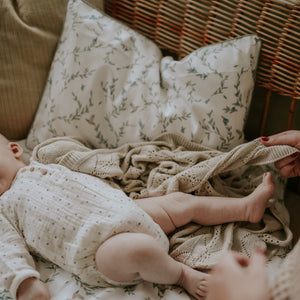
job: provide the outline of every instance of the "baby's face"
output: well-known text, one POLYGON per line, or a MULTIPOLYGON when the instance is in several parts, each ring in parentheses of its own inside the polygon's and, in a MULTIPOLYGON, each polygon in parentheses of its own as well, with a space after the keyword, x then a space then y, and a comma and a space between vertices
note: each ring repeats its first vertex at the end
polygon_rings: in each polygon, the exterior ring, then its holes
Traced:
POLYGON ((11 185, 14 179, 16 174, 18 171, 23 165, 22 161, 20 159, 16 158, 16 154, 18 157, 17 149, 12 146, 12 145, 16 145, 18 144, 6 142, 5 140, 0 138, 0 195, 1 195, 10 188, 11 185))

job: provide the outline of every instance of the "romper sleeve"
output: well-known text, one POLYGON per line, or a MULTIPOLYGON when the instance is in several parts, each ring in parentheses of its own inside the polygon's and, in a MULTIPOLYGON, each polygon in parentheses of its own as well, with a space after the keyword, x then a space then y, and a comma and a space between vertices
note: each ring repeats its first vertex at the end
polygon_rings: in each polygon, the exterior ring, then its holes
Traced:
POLYGON ((27 248, 24 240, 20 233, 16 229, 1 211, 0 218, 0 286, 4 287, 5 289, 9 290, 14 299, 16 299, 16 293, 18 288, 22 281, 28 278, 33 277, 40 278, 40 274, 35 270, 35 265, 34 261, 27 248))

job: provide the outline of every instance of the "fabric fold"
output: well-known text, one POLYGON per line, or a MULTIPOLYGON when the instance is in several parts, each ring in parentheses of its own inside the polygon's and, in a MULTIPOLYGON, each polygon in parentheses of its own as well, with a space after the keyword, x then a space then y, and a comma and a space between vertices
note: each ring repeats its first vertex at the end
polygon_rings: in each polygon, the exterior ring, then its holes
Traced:
MULTIPOLYGON (((62 164, 75 171, 87 173, 112 182, 134 199, 157 196, 178 191, 199 195, 212 196, 243 197, 252 192, 261 182, 263 173, 272 170, 271 163, 300 151, 292 147, 282 145, 278 146, 266 147, 261 143, 259 138, 247 143, 242 144, 227 152, 223 152, 212 149, 190 142, 182 136, 171 134, 164 134, 153 141, 126 144, 116 149, 90 149, 78 140, 66 137, 54 138, 42 143, 34 149, 33 159, 46 164, 53 163, 62 164)), ((266 247, 270 260, 272 255, 283 256, 289 251, 292 234, 289 228, 289 216, 281 198, 282 190, 277 188, 273 196, 272 203, 265 213, 261 222, 257 224, 251 224, 247 222, 224 224, 213 226, 203 226, 196 224, 188 224, 170 235, 170 256, 193 267, 202 269, 209 268, 216 263, 220 255, 225 251, 229 249, 237 250, 249 256, 257 246, 266 247)), ((277 182, 281 180, 274 168, 273 181, 277 182)))

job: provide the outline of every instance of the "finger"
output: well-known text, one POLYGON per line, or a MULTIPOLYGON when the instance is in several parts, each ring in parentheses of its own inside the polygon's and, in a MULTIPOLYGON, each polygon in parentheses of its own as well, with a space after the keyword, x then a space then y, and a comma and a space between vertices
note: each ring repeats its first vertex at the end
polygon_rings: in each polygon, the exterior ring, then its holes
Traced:
POLYGON ((277 134, 267 137, 262 137, 261 140, 263 144, 267 146, 278 145, 288 145, 300 148, 296 146, 299 146, 300 144, 300 131, 292 130, 288 131, 287 131, 277 134))
POLYGON ((225 273, 227 269, 232 269, 232 267, 234 267, 238 266, 238 264, 235 259, 234 256, 233 252, 229 251, 224 254, 220 256, 219 260, 216 265, 214 265, 212 269, 212 273, 218 272, 219 273, 224 271, 225 273))
POLYGON ((249 261, 250 261, 248 257, 238 252, 234 252, 233 250, 232 255, 232 257, 239 265, 243 267, 247 267, 249 265, 249 261))
POLYGON ((250 260, 249 269, 251 269, 255 271, 260 272, 260 270, 262 270, 264 271, 266 267, 267 258, 263 249, 259 248, 257 248, 252 255, 250 260))
POLYGON ((288 178, 293 177, 294 169, 293 171, 295 164, 293 163, 290 164, 285 166, 280 169, 280 176, 285 177, 283 178, 288 178))
POLYGON ((280 161, 275 162, 275 167, 279 169, 280 169, 290 164, 296 160, 297 160, 299 155, 298 153, 295 153, 289 156, 279 160, 280 161))
POLYGON ((242 254, 234 251, 229 251, 221 257, 216 267, 218 269, 223 269, 228 270, 230 267, 230 269, 234 269, 234 268, 238 269, 242 266, 248 266, 249 262, 249 258, 242 254))
POLYGON ((289 164, 285 166, 280 169, 280 175, 283 177, 287 178, 296 177, 300 176, 300 162, 298 161, 294 161, 289 164))

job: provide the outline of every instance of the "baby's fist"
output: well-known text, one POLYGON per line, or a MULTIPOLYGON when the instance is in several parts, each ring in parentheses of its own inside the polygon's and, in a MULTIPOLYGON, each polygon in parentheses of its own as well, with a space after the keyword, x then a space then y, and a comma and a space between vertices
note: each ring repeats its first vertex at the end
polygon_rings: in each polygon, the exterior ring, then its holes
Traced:
POLYGON ((38 279, 33 277, 29 278, 28 278, 21 283, 17 291, 17 300, 48 300, 50 299, 50 295, 47 288, 45 284, 38 279))

